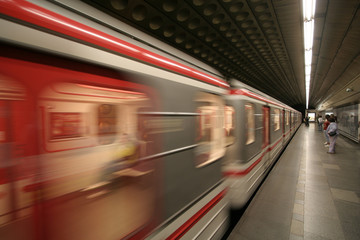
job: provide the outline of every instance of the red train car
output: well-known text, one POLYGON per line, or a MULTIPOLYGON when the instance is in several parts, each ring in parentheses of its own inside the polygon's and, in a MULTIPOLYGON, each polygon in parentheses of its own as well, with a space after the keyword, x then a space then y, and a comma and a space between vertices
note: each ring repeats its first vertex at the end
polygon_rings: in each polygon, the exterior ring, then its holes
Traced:
MULTIPOLYGON (((141 239, 220 238, 226 229, 228 215, 227 186, 222 175, 221 160, 225 153, 226 137, 223 133, 225 98, 229 85, 217 75, 188 64, 170 55, 138 42, 100 21, 105 15, 88 17, 78 14, 78 9, 47 1, 32 1, 1 1, 0 101, 0 239, 141 239)), ((70 1, 69 4, 81 4, 83 13, 88 10, 96 11, 83 3, 70 1)), ((121 23, 113 19, 113 25, 121 23)))

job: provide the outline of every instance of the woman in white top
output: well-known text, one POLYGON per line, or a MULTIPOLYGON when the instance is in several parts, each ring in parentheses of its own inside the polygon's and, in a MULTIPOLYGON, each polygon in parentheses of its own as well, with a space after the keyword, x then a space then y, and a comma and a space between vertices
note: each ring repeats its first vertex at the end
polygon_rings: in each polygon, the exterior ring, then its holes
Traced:
POLYGON ((338 129, 337 124, 335 120, 335 118, 331 117, 329 118, 330 124, 327 129, 327 133, 329 137, 330 141, 329 151, 327 153, 331 154, 335 154, 335 146, 337 137, 339 133, 338 134, 338 129))

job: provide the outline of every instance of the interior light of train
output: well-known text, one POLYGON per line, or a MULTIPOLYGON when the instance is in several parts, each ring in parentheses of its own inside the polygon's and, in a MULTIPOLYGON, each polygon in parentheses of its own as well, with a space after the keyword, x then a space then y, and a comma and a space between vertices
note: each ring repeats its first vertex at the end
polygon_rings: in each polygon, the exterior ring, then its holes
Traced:
POLYGON ((97 90, 113 92, 128 94, 136 95, 140 95, 145 96, 145 94, 140 92, 136 92, 124 90, 109 88, 94 86, 81 84, 77 84, 77 86, 81 87, 86 88, 97 90))

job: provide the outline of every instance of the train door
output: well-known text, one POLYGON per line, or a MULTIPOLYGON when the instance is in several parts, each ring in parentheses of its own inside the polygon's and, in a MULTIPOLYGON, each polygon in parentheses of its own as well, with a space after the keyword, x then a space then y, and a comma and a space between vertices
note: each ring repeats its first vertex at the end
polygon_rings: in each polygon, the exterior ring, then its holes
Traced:
POLYGON ((286 111, 284 108, 281 112, 282 116, 282 122, 281 126, 282 128, 283 144, 287 143, 286 142, 287 137, 286 134, 286 111))
POLYGON ((269 158, 270 159, 268 151, 270 142, 270 108, 266 106, 264 106, 262 107, 263 117, 263 139, 262 148, 265 149, 266 154, 264 156, 265 160, 265 164, 264 165, 266 169, 270 164, 269 158))
POLYGON ((199 168, 207 165, 223 156, 225 152, 225 148, 224 129, 224 112, 220 110, 225 108, 221 98, 211 94, 201 93, 196 100, 197 102, 197 110, 198 114, 197 123, 198 128, 197 137, 198 146, 196 149, 196 167, 199 168))
MULTIPOLYGON (((42 89, 38 95, 38 104, 41 123, 42 151, 41 155, 44 217, 46 221, 46 229, 45 238, 54 240, 69 239, 120 239, 133 237, 140 238, 156 221, 156 214, 157 183, 155 179, 158 174, 154 161, 141 161, 146 158, 143 153, 154 147, 146 144, 150 139, 138 130, 139 110, 151 106, 150 99, 140 86, 134 89, 129 87, 131 83, 119 80, 109 85, 98 86, 98 83, 104 83, 113 80, 104 77, 77 72, 71 76, 72 81, 55 81, 47 74, 50 84, 42 89), (89 81, 81 83, 75 82, 75 78, 82 79, 94 78, 96 82, 89 81)), ((62 69, 60 74, 66 79, 70 79, 66 70, 62 69)))
MULTIPOLYGON (((146 143, 138 143, 138 109, 151 106, 156 101, 148 95, 155 96, 148 87, 123 80, 119 74, 97 67, 77 64, 48 56, 55 66, 59 61, 64 66, 72 64, 75 69, 81 68, 84 72, 51 66, 34 62, 0 57, 0 73, 11 77, 14 81, 3 81, 0 74, 0 236, 9 239, 104 239, 142 238, 159 223, 159 203, 161 199, 158 179, 161 174, 157 162, 141 155, 141 148, 145 149, 146 143), (98 72, 107 76, 94 74, 98 72)), ((30 59, 32 55, 23 54, 30 59)))
POLYGON ((10 124, 11 122, 8 116, 10 115, 10 101, 0 100, 0 225, 6 224, 8 222, 14 219, 13 192, 13 184, 11 170, 11 136, 10 132, 11 128, 10 124))
POLYGON ((33 183, 33 174, 31 166, 33 158, 29 157, 29 145, 26 144, 26 138, 28 134, 25 122, 32 117, 25 118, 26 112, 24 106, 25 94, 23 88, 15 81, 0 75, 0 236, 6 236, 10 239, 33 239, 34 235, 34 223, 33 214, 34 194, 25 191, 27 185, 33 183), (12 229, 23 229, 20 231, 15 231, 12 229))
POLYGON ((291 133, 290 130, 290 112, 289 110, 285 110, 285 114, 284 127, 284 141, 287 142, 290 138, 291 133))
POLYGON ((263 141, 262 148, 268 148, 270 141, 270 111, 269 107, 263 106, 263 141))
POLYGON ((289 126, 290 130, 290 134, 288 135, 292 136, 295 130, 294 124, 295 116, 294 118, 294 113, 293 111, 289 111, 290 119, 290 128, 289 126))
POLYGON ((284 109, 281 111, 282 117, 281 116, 282 121, 282 125, 281 123, 282 131, 283 139, 285 139, 285 111, 284 109))

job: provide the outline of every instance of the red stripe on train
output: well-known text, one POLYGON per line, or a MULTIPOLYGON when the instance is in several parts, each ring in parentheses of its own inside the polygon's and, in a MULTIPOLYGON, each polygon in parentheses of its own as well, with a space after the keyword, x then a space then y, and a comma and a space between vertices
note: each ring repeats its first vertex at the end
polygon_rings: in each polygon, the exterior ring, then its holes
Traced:
POLYGON ((229 84, 225 81, 172 60, 142 48, 110 35, 80 23, 56 13, 38 6, 32 3, 22 0, 14 0, 12 1, 2 1, 0 11, 2 14, 19 19, 32 24, 69 36, 118 53, 155 65, 159 67, 185 75, 189 77, 203 81, 224 88, 229 88, 229 84))
POLYGON ((278 141, 269 148, 269 151, 273 150, 283 139, 284 138, 280 138, 278 141))
POLYGON ((222 174, 227 177, 230 176, 241 176, 246 175, 250 172, 251 172, 253 168, 255 168, 256 165, 260 163, 262 159, 269 150, 268 150, 264 152, 251 166, 244 170, 235 171, 235 170, 230 171, 226 171, 222 174))
POLYGON ((249 97, 263 101, 269 103, 276 105, 283 108, 289 109, 288 107, 279 103, 273 101, 261 96, 254 93, 246 89, 232 89, 234 90, 230 90, 230 94, 235 95, 241 95, 249 97))
POLYGON ((165 240, 172 240, 179 239, 189 231, 200 219, 204 216, 219 202, 223 199, 228 189, 224 189, 207 204, 194 215, 179 228, 165 240))
POLYGON ((230 176, 241 176, 246 175, 254 169, 256 165, 260 163, 262 159, 265 155, 266 153, 271 151, 271 150, 275 148, 275 146, 279 144, 281 142, 282 138, 279 140, 274 144, 270 147, 269 146, 268 150, 263 153, 251 166, 244 170, 236 171, 234 170, 230 171, 226 171, 222 174, 227 177, 230 176))
POLYGON ((286 132, 288 133, 283 134, 283 137, 286 137, 289 133, 290 135, 290 131, 286 132))

